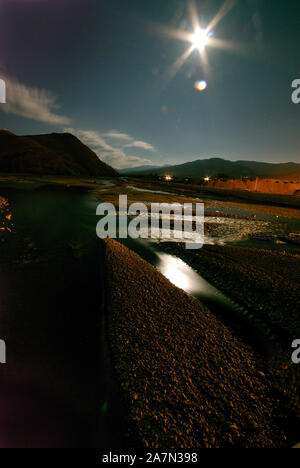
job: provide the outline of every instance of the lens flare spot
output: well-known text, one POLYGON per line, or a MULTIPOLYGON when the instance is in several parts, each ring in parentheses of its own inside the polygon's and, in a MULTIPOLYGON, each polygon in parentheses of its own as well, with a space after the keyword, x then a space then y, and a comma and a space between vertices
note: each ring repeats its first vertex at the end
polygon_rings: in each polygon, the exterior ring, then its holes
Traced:
POLYGON ((204 91, 207 87, 207 82, 204 80, 200 80, 202 81, 196 81, 194 87, 196 90, 201 92, 204 91))

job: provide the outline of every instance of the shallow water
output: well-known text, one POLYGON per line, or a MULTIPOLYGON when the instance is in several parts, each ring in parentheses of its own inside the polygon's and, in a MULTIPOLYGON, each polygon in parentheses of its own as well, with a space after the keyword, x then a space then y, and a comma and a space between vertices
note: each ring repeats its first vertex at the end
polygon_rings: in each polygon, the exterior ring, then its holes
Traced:
MULTIPOLYGON (((243 241, 254 235, 258 235, 269 234, 272 229, 270 223, 265 221, 237 219, 218 217, 211 217, 205 216, 205 224, 215 224, 212 234, 205 234, 202 240, 204 245, 225 245, 231 243, 243 241)), ((161 227, 156 238, 151 237, 151 219, 170 220, 171 222, 183 219, 178 215, 174 215, 169 216, 162 214, 144 214, 139 214, 140 219, 147 221, 144 226, 142 223, 139 227, 140 238, 155 242, 199 242, 199 236, 193 226, 193 230, 186 231, 186 235, 182 231, 172 228, 169 234, 161 227)), ((194 223, 202 223, 204 218, 186 214, 185 217, 186 221, 191 221, 194 223)), ((114 236, 114 227, 111 231, 108 226, 108 232, 109 236, 114 236)), ((118 232, 119 219, 116 214, 116 227, 118 232)), ((128 217, 128 225, 132 218, 128 217)))
MULTIPOLYGON (((123 446, 124 428, 124 410, 114 394, 115 383, 111 375, 110 355, 106 350, 103 310, 104 263, 101 251, 102 243, 97 239, 95 231, 96 222, 95 209, 98 200, 80 190, 55 188, 51 187, 39 191, 7 190, 5 194, 14 223, 14 232, 8 236, 0 232, 2 251, 0 270, 1 338, 7 342, 7 365, 0 367, 0 397, 6 404, 6 410, 0 421, 1 446, 20 446, 105 447, 123 446), (7 420, 17 430, 11 433, 6 429, 7 420), (50 408, 51 419, 48 411, 42 411, 41 408, 50 408)), ((0 188, 0 194, 4 195, 4 190, 0 188)))
POLYGON ((110 182, 112 181, 106 180, 101 180, 101 184, 106 186, 107 187, 115 187, 116 185, 117 184, 110 182))
POLYGON ((164 191, 157 190, 153 190, 142 188, 137 187, 133 186, 128 186, 125 188, 141 192, 145 192, 158 194, 169 195, 174 195, 176 194, 172 193, 164 191))

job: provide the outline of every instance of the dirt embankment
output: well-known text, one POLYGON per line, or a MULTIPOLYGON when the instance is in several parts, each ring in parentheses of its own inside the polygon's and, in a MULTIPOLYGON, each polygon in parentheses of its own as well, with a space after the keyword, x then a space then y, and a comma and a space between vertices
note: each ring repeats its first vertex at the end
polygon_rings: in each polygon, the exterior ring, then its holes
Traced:
POLYGON ((300 195, 300 184, 299 180, 291 180, 267 179, 257 178, 256 180, 252 180, 248 179, 240 180, 235 179, 223 181, 221 180, 215 180, 208 184, 209 187, 216 188, 232 190, 244 190, 265 193, 273 194, 292 195, 300 195))
POLYGON ((263 371, 263 365, 248 348, 237 339, 200 303, 175 287, 152 267, 135 254, 115 241, 106 240, 107 288, 110 322, 110 338, 117 371, 130 411, 130 418, 134 422, 138 436, 144 446, 160 448, 235 447, 277 447, 287 445, 286 436, 278 428, 277 402, 272 398, 269 383, 263 371))

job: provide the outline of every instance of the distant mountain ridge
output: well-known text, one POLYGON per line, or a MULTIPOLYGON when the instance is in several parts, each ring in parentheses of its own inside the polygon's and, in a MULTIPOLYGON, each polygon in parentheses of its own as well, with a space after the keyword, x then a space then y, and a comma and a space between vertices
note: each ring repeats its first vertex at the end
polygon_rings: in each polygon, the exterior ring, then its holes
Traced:
POLYGON ((117 172, 107 164, 101 161, 95 153, 85 145, 76 137, 67 133, 60 134, 56 133, 40 135, 18 136, 6 130, 0 130, 0 172, 9 173, 26 173, 50 175, 94 176, 104 176, 113 177, 118 176, 117 172))
MULTIPOLYGON (((179 165, 167 166, 159 168, 155 167, 143 170, 139 170, 135 167, 135 173, 142 175, 156 174, 161 176, 167 174, 175 177, 184 178, 218 177, 220 175, 226 175, 231 178, 248 177, 280 178, 283 177, 296 177, 300 178, 300 164, 291 162, 289 163, 270 163, 251 161, 231 161, 220 158, 211 158, 184 163, 179 165)), ((126 174, 134 174, 132 171, 128 170, 126 174)))
POLYGON ((117 171, 121 174, 127 175, 125 174, 136 174, 151 170, 152 171, 157 169, 161 169, 168 166, 161 166, 163 165, 158 166, 150 165, 142 165, 144 166, 139 166, 131 168, 124 168, 117 171))

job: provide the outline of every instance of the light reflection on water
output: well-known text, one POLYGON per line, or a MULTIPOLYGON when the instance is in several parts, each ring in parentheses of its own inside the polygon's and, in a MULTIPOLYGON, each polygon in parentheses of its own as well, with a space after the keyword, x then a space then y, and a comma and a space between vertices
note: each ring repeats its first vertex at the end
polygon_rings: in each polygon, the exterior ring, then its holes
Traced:
POLYGON ((158 194, 169 195, 175 195, 174 193, 158 190, 153 190, 142 188, 137 187, 133 186, 128 186, 125 188, 132 190, 138 191, 141 192, 145 192, 158 194))
POLYGON ((206 281, 189 266, 185 262, 178 258, 168 254, 164 253, 158 252, 157 257, 159 261, 156 267, 171 283, 178 287, 182 289, 186 292, 190 294, 203 294, 209 296, 214 295, 216 290, 206 281))
POLYGON ((125 239, 121 242, 132 250, 154 267, 173 284, 187 293, 199 299, 212 301, 216 303, 227 303, 228 301, 226 297, 191 267, 181 259, 173 255, 164 252, 161 248, 159 244, 148 240, 136 239, 125 239))

